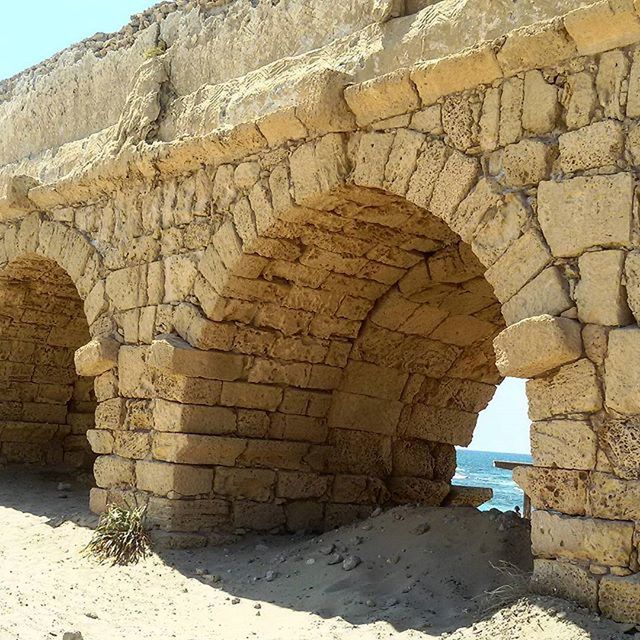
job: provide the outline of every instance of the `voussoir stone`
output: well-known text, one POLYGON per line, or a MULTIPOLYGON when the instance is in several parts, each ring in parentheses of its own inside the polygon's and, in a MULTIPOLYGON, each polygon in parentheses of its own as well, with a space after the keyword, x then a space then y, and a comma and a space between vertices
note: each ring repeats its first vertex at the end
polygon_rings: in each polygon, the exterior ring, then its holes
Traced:
POLYGON ((547 315, 543 315, 522 320, 504 329, 494 340, 494 346, 496 353, 496 364, 501 374, 507 376, 526 378, 534 377, 576 360, 582 356, 582 347, 581 328, 578 322, 565 318, 557 318, 547 315))
POLYGON ((112 338, 104 337, 102 338, 95 338, 77 350, 74 355, 74 360, 77 373, 81 376, 97 376, 117 366, 118 356, 118 351, 121 344, 112 338))

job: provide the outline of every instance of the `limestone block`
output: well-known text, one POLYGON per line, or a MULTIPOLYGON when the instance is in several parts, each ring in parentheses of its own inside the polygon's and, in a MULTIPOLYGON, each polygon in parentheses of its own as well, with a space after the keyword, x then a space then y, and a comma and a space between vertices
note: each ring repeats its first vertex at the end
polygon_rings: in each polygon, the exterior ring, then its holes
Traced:
POLYGON ((140 489, 151 492, 156 495, 163 496, 173 492, 183 496, 191 496, 211 493, 213 481, 213 470, 186 465, 180 465, 148 460, 137 460, 136 465, 136 486, 140 489))
POLYGON ((477 414, 454 409, 436 407, 420 404, 413 404, 403 414, 399 429, 400 434, 406 438, 414 438, 463 446, 467 446, 471 441, 477 418, 477 414))
POLYGON ((87 323, 91 326, 108 308, 108 303, 105 294, 105 280, 98 280, 84 300, 84 310, 87 323))
POLYGON ((232 381, 243 376, 246 365, 246 357, 230 353, 206 351, 195 349, 178 337, 170 335, 160 335, 152 344, 149 353, 149 365, 174 374, 210 379, 232 381))
POLYGON ((273 411, 277 408, 281 401, 283 396, 283 392, 280 388, 266 385, 241 382, 224 382, 220 403, 227 406, 273 411))
POLYGON ((640 413, 640 396, 638 390, 640 383, 640 329, 636 327, 631 327, 620 329, 614 329, 609 334, 608 352, 605 362, 605 373, 606 405, 610 408, 621 413, 630 415, 640 413))
POLYGON ((429 133, 433 135, 440 135, 443 133, 441 119, 441 106, 437 104, 415 112, 411 117, 410 126, 413 129, 425 133, 429 133))
POLYGON ((564 366, 551 376, 528 381, 526 388, 529 401, 529 418, 535 421, 575 413, 594 413, 602 408, 602 397, 599 383, 594 365, 588 359, 582 359, 564 366))
POLYGON ((95 415, 95 424, 97 429, 102 429, 117 430, 123 428, 126 412, 126 400, 123 398, 114 398, 99 403, 96 408, 95 415))
POLYGON ((107 337, 95 338, 85 345, 77 350, 74 355, 74 360, 76 371, 80 376, 98 376, 108 371, 117 366, 118 352, 120 345, 115 339, 107 337))
POLYGON ((342 389, 348 392, 392 400, 399 400, 408 378, 408 374, 404 372, 387 368, 361 361, 350 361, 345 368, 342 389))
POLYGON ((496 364, 501 374, 507 376, 526 378, 534 377, 580 358, 582 354, 581 328, 578 322, 564 318, 556 318, 549 315, 542 315, 519 321, 503 330, 494 340, 494 346, 496 353, 496 364))
POLYGON ((108 490, 93 487, 90 489, 89 500, 89 508, 92 513, 99 515, 106 511, 108 503, 108 490))
POLYGON ((603 366, 607 350, 608 336, 610 329, 599 325, 586 325, 583 329, 583 341, 585 352, 588 358, 597 365, 603 366))
POLYGON ((564 23, 567 30, 576 45, 579 55, 589 55, 628 45, 633 43, 640 39, 640 22, 631 2, 617 2, 613 0, 601 0, 594 4, 574 10, 564 17, 564 23))
POLYGON ((460 204, 454 214, 448 216, 446 220, 450 227, 466 242, 471 241, 478 227, 483 221, 487 214, 501 207, 504 201, 499 192, 498 186, 493 180, 481 179, 470 193, 460 204))
POLYGON ((174 462, 186 464, 196 464, 235 466, 238 458, 247 447, 247 440, 229 437, 160 432, 155 432, 152 439, 152 452, 154 459, 169 462, 174 462))
POLYGON ((451 344, 463 347, 479 342, 486 338, 494 336, 498 329, 494 324, 477 318, 471 315, 450 315, 431 333, 431 337, 436 340, 446 344, 451 344))
POLYGON ((597 105, 597 96, 593 78, 590 73, 583 71, 568 76, 562 97, 562 101, 566 109, 565 118, 567 128, 571 129, 575 129, 586 126, 591 122, 594 111, 597 105))
POLYGON ((549 469, 537 467, 516 467, 513 472, 513 479, 523 490, 526 495, 530 497, 532 505, 535 509, 549 509, 572 515, 585 515, 587 504, 587 487, 589 474, 583 471, 560 469, 549 469))
POLYGON ((403 405, 401 402, 366 396, 358 394, 340 391, 335 393, 331 409, 328 418, 328 428, 350 429, 385 434, 391 434, 395 433, 403 405))
POLYGON ((418 503, 425 506, 440 506, 443 502, 449 492, 450 488, 448 483, 413 477, 391 477, 388 482, 391 501, 397 504, 405 504, 418 503))
POLYGON ((538 196, 538 217, 542 230, 554 256, 559 257, 570 257, 577 256, 593 246, 627 245, 630 241, 634 186, 633 176, 628 173, 620 173, 610 176, 577 177, 563 182, 543 182, 539 185, 538 196), (572 233, 567 233, 567 229, 571 229, 572 233))
POLYGON ((540 71, 532 70, 525 73, 524 88, 524 99, 522 117, 522 124, 525 129, 538 135, 546 134, 554 130, 559 112, 558 90, 555 85, 547 83, 540 71))
POLYGON ((540 233, 535 230, 529 230, 512 243, 502 256, 490 267, 485 272, 486 279, 492 286, 499 301, 505 302, 520 290, 524 285, 541 271, 551 260, 549 250, 540 233))
POLYGON ((502 307, 502 314, 508 325, 518 322, 523 319, 546 314, 558 316, 573 306, 569 290, 569 284, 558 267, 548 267, 527 284, 506 303, 502 307))
POLYGON ((516 194, 507 194, 504 199, 504 203, 488 212, 484 222, 479 226, 471 243, 472 250, 482 264, 488 267, 492 265, 509 247, 521 235, 528 217, 528 211, 526 206, 516 194))
MULTIPOLYGON (((282 470, 298 470, 302 471, 315 470, 314 459, 309 443, 304 442, 294 442, 252 439, 247 441, 247 446, 237 460, 239 466, 268 468, 282 470)), ((328 450, 324 447, 320 447, 315 451, 324 452, 328 450)), ((319 466, 323 466, 323 459, 320 455, 318 461, 319 466)))
POLYGON ((330 487, 330 477, 317 474, 282 471, 278 473, 276 496, 289 499, 320 499, 326 496, 330 487))
POLYGON ((121 457, 126 458, 139 460, 145 458, 150 452, 150 436, 148 432, 138 431, 116 431, 114 434, 114 443, 113 452, 121 457))
POLYGON ((430 212, 448 222, 453 222, 455 210, 467 195, 476 182, 480 171, 480 166, 478 161, 455 150, 449 157, 435 183, 429 206, 430 212))
POLYGON ((384 183, 385 189, 393 193, 404 196, 407 191, 410 179, 417 166, 417 159, 425 140, 425 136, 420 133, 406 129, 400 129, 396 133, 385 170, 385 176, 384 183))
POLYGON ((479 124, 478 140, 480 147, 483 151, 492 151, 497 148, 498 144, 500 120, 500 88, 488 88, 485 93, 479 124))
POLYGON ((284 440, 305 441, 309 442, 322 443, 326 441, 328 431, 326 421, 317 417, 294 415, 279 413, 275 413, 272 417, 269 432, 269 437, 276 439, 284 440))
POLYGON ((164 303, 184 301, 192 292, 197 272, 197 255, 185 254, 187 255, 176 255, 167 257, 164 261, 164 274, 165 278, 164 289, 164 303))
POLYGON ((557 467, 565 469, 593 470, 596 466, 597 437, 595 432, 586 421, 578 420, 550 420, 532 423, 530 431, 531 449, 534 465, 542 467, 557 467))
POLYGON ((624 98, 623 85, 626 85, 629 68, 629 62, 624 52, 617 50, 602 53, 596 79, 596 88, 599 101, 603 108, 606 117, 624 120, 624 98))
POLYGON ((261 133, 266 139, 270 147, 278 147, 291 140, 300 140, 308 137, 308 132, 306 128, 295 114, 295 107, 291 106, 278 109, 258 119, 256 124, 261 133))
POLYGON ((481 46, 415 66, 411 74, 411 79, 415 84, 424 105, 430 105, 436 102, 441 97, 475 87, 481 84, 490 84, 495 80, 502 77, 502 71, 491 46, 481 45, 481 46))
POLYGON ((633 522, 616 522, 600 519, 571 517, 536 509, 531 516, 532 549, 533 555, 545 558, 562 558, 621 566, 628 566, 632 549, 633 522))
POLYGON ((632 322, 632 316, 626 298, 626 292, 622 281, 626 252, 619 250, 601 250, 583 254, 578 261, 580 280, 575 290, 575 297, 578 309, 578 316, 581 322, 602 325, 624 325, 632 322))
POLYGON ((459 485, 450 486, 450 490, 442 504, 445 506, 468 506, 476 508, 489 501, 493 498, 493 489, 486 487, 479 487, 459 485))
POLYGON ((286 522, 286 518, 283 506, 278 504, 246 501, 237 501, 233 503, 233 525, 235 528, 265 531, 280 530, 286 522))
POLYGON ((151 496, 148 501, 147 516, 148 522, 164 530, 192 532, 206 530, 210 531, 215 528, 229 525, 229 506, 226 501, 215 499, 199 499, 181 500, 169 499, 155 496, 151 496))
POLYGON ((561 21, 557 20, 548 22, 543 22, 521 28, 511 32, 507 37, 497 56, 505 76, 510 76, 529 69, 550 66, 575 55, 575 46, 569 37, 561 21))
POLYGON ((630 72, 628 90, 626 112, 627 117, 632 118, 636 118, 640 116, 640 53, 636 50, 633 56, 633 61, 630 72))
POLYGON ((419 206, 426 208, 429 204, 438 177, 445 164, 448 153, 447 147, 439 140, 425 142, 423 150, 416 163, 416 169, 413 175, 410 179, 406 196, 409 201, 414 203, 419 206))
POLYGON ((625 262, 625 275, 628 303, 635 318, 636 322, 640 322, 640 253, 635 252, 631 252, 627 254, 625 262))
POLYGON ((385 169, 395 137, 394 133, 366 133, 360 138, 353 176, 353 180, 356 185, 378 188, 382 188, 384 184, 385 169))
POLYGON ((221 435, 236 432, 236 416, 234 411, 228 408, 185 404, 158 399, 154 401, 153 414, 154 428, 159 431, 210 434, 217 434, 221 435))
POLYGON ((598 580, 587 569, 580 565, 562 561, 539 558, 535 558, 532 580, 532 589, 538 593, 572 600, 585 607, 596 610, 598 601, 598 580))
POLYGON ((276 477, 275 472, 267 469, 230 469, 222 467, 218 467, 215 472, 214 493, 233 498, 247 499, 259 502, 272 501, 276 477))
POLYGON ((609 575, 603 577, 600 584, 598 604, 601 611, 604 615, 620 622, 629 623, 636 623, 640 618, 640 575, 636 574, 624 577, 609 575))
POLYGON ((537 140, 526 139, 511 145, 496 153, 497 159, 495 170, 500 174, 500 179, 510 187, 518 187, 536 184, 549 176, 553 154, 553 148, 541 141, 537 140))
POLYGON ((174 321, 175 329, 182 338, 197 349, 208 350, 213 349, 225 351, 230 350, 237 332, 236 326, 229 323, 213 322, 203 317, 195 306, 187 303, 181 303, 174 312, 174 321))
POLYGON ((588 515, 613 520, 640 520, 640 480, 623 480, 614 475, 595 471, 591 474, 588 492, 589 508, 588 515))
POLYGON ((135 461, 111 455, 109 456, 104 455, 96 458, 94 465, 94 475, 97 486, 103 488, 108 488, 125 485, 130 486, 135 485, 135 461))
POLYGON ((86 431, 86 436, 93 452, 100 454, 111 454, 113 451, 114 438, 111 432, 106 430, 98 430, 90 429, 86 431))
POLYGON ((31 211, 35 210, 36 206, 33 201, 29 199, 29 191, 33 188, 38 186, 39 182, 30 176, 22 175, 4 177, 0 185, 0 219, 4 220, 8 220, 22 217, 31 211))
POLYGON ((604 120, 564 134, 559 137, 560 163, 563 171, 567 173, 615 165, 620 161, 625 150, 624 134, 621 123, 611 120, 604 120))
POLYGON ((502 147, 516 142, 522 137, 522 126, 521 122, 524 97, 524 82, 522 78, 514 77, 506 80, 502 85, 500 115, 499 143, 502 147))
POLYGON ((364 127, 378 120, 414 111, 420 107, 420 99, 415 87, 410 78, 408 68, 399 70, 346 88, 344 94, 345 99, 351 110, 355 114, 358 125, 364 127))
POLYGON ((115 270, 111 272, 106 279, 106 294, 111 301, 115 309, 121 311, 145 306, 147 303, 146 288, 146 265, 115 270))

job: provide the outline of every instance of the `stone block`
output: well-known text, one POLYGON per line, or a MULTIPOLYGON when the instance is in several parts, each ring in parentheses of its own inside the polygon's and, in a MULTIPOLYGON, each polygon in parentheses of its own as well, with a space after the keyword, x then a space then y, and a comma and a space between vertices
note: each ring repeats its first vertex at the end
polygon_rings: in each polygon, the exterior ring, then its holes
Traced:
POLYGON ((164 335, 153 341, 149 353, 149 364, 161 370, 190 377, 230 381, 236 380, 244 375, 246 364, 246 357, 231 353, 196 350, 177 336, 164 335))
POLYGON ((473 88, 481 84, 490 84, 495 80, 502 77, 502 71, 491 46, 483 45, 460 53, 444 57, 418 65, 412 70, 411 79, 415 84, 421 99, 425 105, 430 105, 436 102, 441 97, 473 88))
POLYGON ((223 407, 194 405, 167 401, 162 399, 158 399, 154 401, 153 414, 154 428, 159 431, 207 434, 216 434, 221 435, 236 432, 236 413, 231 409, 223 407))
POLYGON ((600 176, 578 177, 562 182, 541 182, 538 192, 538 217, 542 230, 554 256, 559 257, 572 257, 580 255, 590 248, 598 246, 625 245, 630 242, 634 187, 634 177, 628 173, 619 173, 609 176, 600 176), (571 229, 572 233, 567 233, 567 229, 571 229))
POLYGON ((226 406, 273 411, 277 409, 283 397, 283 392, 281 388, 267 385, 242 382, 225 382, 223 385, 220 403, 226 406))
POLYGON ((502 375, 523 378, 534 377, 580 358, 582 354, 581 328, 578 322, 568 319, 543 315, 519 321, 505 329, 493 340, 496 353, 496 364, 502 375))
POLYGON ((584 358, 573 363, 565 365, 552 375, 546 377, 528 381, 526 388, 529 401, 529 418, 535 421, 569 414, 586 413, 594 413, 602 409, 602 396, 598 379, 594 365, 588 360, 584 358))
POLYGON ((442 504, 443 506, 466 507, 472 507, 477 508, 489 501, 493 498, 493 489, 486 487, 480 487, 460 485, 453 485, 442 504))
POLYGON ((440 506, 448 495, 450 488, 448 483, 430 480, 414 477, 391 477, 388 481, 388 487, 390 494, 390 499, 393 503, 400 504, 419 504, 423 506, 440 506))
POLYGON ((623 156, 625 144, 624 135, 621 123, 611 120, 604 120, 564 134, 559 137, 560 163, 563 171, 567 173, 592 169, 609 166, 616 166, 623 156))
POLYGON ((538 558, 534 560, 534 569, 532 579, 532 588, 535 592, 556 597, 572 600, 585 607, 596 610, 598 600, 598 579, 584 567, 580 565, 562 561, 538 558))
POLYGON ((74 355, 74 361, 77 373, 81 376, 97 376, 102 374, 117 366, 118 352, 121 344, 112 338, 106 337, 95 338, 85 345, 77 350, 74 355))
POLYGON ((637 623, 640 618, 640 574, 635 574, 630 576, 622 577, 610 575, 603 576, 600 585, 598 603, 601 612, 606 616, 623 623, 637 623))
POLYGON ((114 445, 113 449, 114 453, 125 458, 136 459, 144 459, 150 452, 150 434, 147 432, 123 431, 118 431, 114 433, 114 445))
POLYGON ((94 465, 94 475, 96 483, 100 488, 109 488, 119 486, 135 486, 135 461, 111 455, 109 456, 103 455, 96 458, 94 465))
POLYGON ((331 482, 331 477, 316 474, 280 471, 278 475, 276 494, 278 497, 297 500, 302 499, 321 499, 327 497, 331 482))
POLYGON ((525 129, 538 135, 549 133, 554 130, 559 112, 558 90, 556 86, 546 82, 541 72, 536 69, 525 73, 524 88, 524 99, 522 117, 522 124, 525 129))
POLYGON ((495 153, 492 163, 492 170, 499 174, 502 181, 511 188, 537 184, 541 181, 547 179, 549 175, 553 158, 553 147, 538 140, 526 139, 517 143, 509 145, 502 150, 495 153))
POLYGON ((492 286, 499 301, 505 302, 515 294, 544 268, 551 260, 549 249, 540 234, 535 230, 529 230, 514 241, 500 258, 486 270, 485 277, 492 286))
POLYGON ((324 530, 324 505, 315 502, 305 501, 297 501, 285 504, 286 526, 288 531, 293 532, 320 532, 324 530))
POLYGON ((178 306, 174 313, 174 319, 175 329, 182 338, 197 349, 206 350, 230 350, 237 332, 236 326, 230 323, 214 322, 202 317, 195 305, 184 303, 178 306))
POLYGON ((598 472, 591 473, 588 492, 589 506, 589 514, 595 517, 613 520, 640 520, 640 480, 623 480, 611 474, 598 472))
POLYGON ((139 489, 150 492, 159 496, 166 496, 170 494, 178 494, 182 496, 192 496, 211 493, 213 481, 213 470, 187 465, 181 465, 148 460, 138 460, 136 464, 136 485, 139 489))
POLYGON ((215 499, 200 499, 178 500, 152 496, 148 500, 147 520, 152 526, 156 526, 163 530, 192 532, 203 531, 210 531, 230 524, 229 511, 229 506, 226 501, 215 499))
POLYGON ((413 404, 403 414, 399 427, 399 432, 403 437, 414 438, 463 446, 467 446, 471 441, 477 418, 477 414, 453 409, 436 407, 420 404, 413 404))
POLYGON ((512 76, 522 71, 554 65, 575 55, 576 49, 560 20, 541 22, 528 26, 523 27, 509 33, 497 56, 501 68, 505 76, 512 76))
POLYGON ((633 522, 615 522, 607 520, 566 516, 536 509, 532 514, 531 526, 532 538, 532 551, 535 556, 547 558, 562 558, 572 560, 585 561, 620 566, 628 566, 632 549, 633 522))
POLYGON ((277 531, 282 529, 286 522, 286 518, 283 505, 268 503, 245 501, 237 501, 233 503, 233 525, 235 528, 256 530, 261 531, 277 531))
POLYGON ((328 418, 328 428, 352 429, 385 434, 394 434, 399 420, 401 411, 403 406, 401 402, 380 398, 376 398, 348 392, 339 391, 334 394, 333 401, 328 418))
POLYGON ((106 511, 108 503, 108 490, 99 488, 91 487, 89 495, 89 508, 92 513, 99 515, 106 511))
POLYGON ((347 103, 355 115, 359 126, 364 127, 378 120, 414 111, 420 107, 420 99, 406 69, 399 70, 373 79, 366 82, 350 86, 345 89, 344 96, 347 103))
POLYGON ((530 497, 532 505, 535 509, 549 509, 572 515, 585 515, 587 507, 587 489, 589 474, 585 471, 558 469, 551 469, 536 467, 517 467, 513 472, 513 479, 523 490, 525 494, 530 497))
POLYGON ((97 430, 91 429, 86 431, 86 436, 93 452, 99 454, 109 454, 113 453, 114 438, 111 432, 103 429, 97 430))
POLYGON ((558 467, 564 469, 574 469, 591 470, 596 468, 597 437, 595 432, 586 421, 565 419, 534 422, 531 426, 530 434, 531 444, 531 450, 534 464, 541 467, 558 467))
POLYGON ((618 412, 630 415, 640 413, 640 395, 638 391, 640 383, 640 328, 634 327, 615 329, 609 333, 608 353, 605 362, 605 372, 606 406, 618 412))
POLYGON ((559 268, 553 266, 545 269, 528 283, 502 306, 502 314, 507 324, 511 325, 524 319, 547 314, 553 316, 559 316, 573 306, 573 302, 571 298, 569 284, 559 268))
POLYGON ((636 322, 640 322, 640 253, 635 252, 631 252, 627 254, 625 262, 625 278, 627 297, 628 303, 636 322))
POLYGON ((240 455, 246 450, 248 441, 243 439, 229 437, 161 432, 155 432, 152 439, 152 455, 157 460, 187 464, 197 464, 235 466, 240 455))
POLYGON ((222 467, 218 467, 215 472, 214 493, 235 499, 245 499, 260 502, 272 501, 276 476, 274 471, 263 469, 230 469, 222 467))
POLYGON ((632 316, 626 298, 626 292, 623 282, 623 272, 626 254, 620 250, 602 250, 583 254, 578 261, 580 280, 575 290, 575 295, 579 319, 584 323, 589 323, 601 325, 624 325, 632 322, 632 316))
POLYGON ((631 2, 617 2, 613 0, 601 0, 594 4, 574 10, 564 17, 565 27, 576 45, 579 55, 589 55, 628 45, 637 42, 640 38, 640 20, 634 10, 631 2))
POLYGON ((123 398, 115 398, 98 403, 95 413, 95 424, 97 429, 106 429, 115 430, 123 428, 126 412, 126 400, 123 398))
POLYGON ((238 459, 238 464, 242 466, 267 468, 281 470, 306 471, 311 469, 310 457, 311 446, 305 442, 295 442, 251 439, 247 441, 247 446, 238 459))

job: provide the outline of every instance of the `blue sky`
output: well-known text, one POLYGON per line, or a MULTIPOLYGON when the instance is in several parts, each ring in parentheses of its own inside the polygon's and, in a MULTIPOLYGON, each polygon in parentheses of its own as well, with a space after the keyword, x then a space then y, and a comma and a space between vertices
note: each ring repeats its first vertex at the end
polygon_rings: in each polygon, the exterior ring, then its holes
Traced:
POLYGON ((16 2, 5 0, 2 4, 0 26, 0 79, 6 78, 49 57, 58 51, 97 32, 108 32, 117 31, 128 22, 130 16, 155 4, 154 0, 33 0, 16 2))
MULTIPOLYGON (((154 4, 153 0, 31 0, 27 2, 11 2, 7 0, 3 4, 0 25, 0 79, 8 77, 97 32, 110 32, 119 30, 128 21, 131 14, 136 13, 154 4)), ((490 405, 480 416, 471 448, 478 450, 506 452, 529 452, 529 426, 523 380, 508 379, 498 389, 490 405)))

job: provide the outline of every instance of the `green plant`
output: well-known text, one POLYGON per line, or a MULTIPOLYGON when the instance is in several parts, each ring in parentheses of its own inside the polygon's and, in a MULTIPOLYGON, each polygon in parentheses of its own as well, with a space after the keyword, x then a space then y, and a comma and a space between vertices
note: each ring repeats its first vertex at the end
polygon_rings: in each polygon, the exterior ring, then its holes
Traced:
POLYGON ((163 55, 165 52, 165 48, 158 46, 154 46, 144 51, 143 55, 146 60, 151 59, 163 55))
POLYGON ((120 507, 112 505, 101 515, 99 523, 91 539, 85 548, 83 552, 94 557, 102 563, 111 562, 112 565, 122 565, 133 564, 144 558, 150 553, 151 545, 149 537, 144 526, 144 522, 146 507, 120 507))

